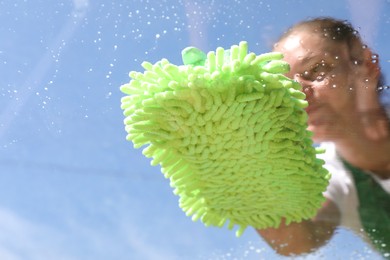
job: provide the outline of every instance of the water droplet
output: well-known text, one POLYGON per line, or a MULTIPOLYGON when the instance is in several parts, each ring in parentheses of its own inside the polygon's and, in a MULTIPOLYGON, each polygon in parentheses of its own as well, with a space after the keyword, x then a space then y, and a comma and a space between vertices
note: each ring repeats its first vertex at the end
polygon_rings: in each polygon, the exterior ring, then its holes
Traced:
POLYGON ((324 79, 324 75, 320 75, 316 77, 317 82, 318 81, 322 81, 324 79))

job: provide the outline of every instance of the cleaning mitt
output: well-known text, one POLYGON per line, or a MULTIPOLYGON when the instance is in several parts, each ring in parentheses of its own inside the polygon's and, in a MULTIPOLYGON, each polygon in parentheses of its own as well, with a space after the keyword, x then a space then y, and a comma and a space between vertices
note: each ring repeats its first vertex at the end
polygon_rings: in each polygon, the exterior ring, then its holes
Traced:
POLYGON ((168 178, 175 194, 179 196, 179 206, 195 221, 199 219, 207 226, 226 226, 231 229, 238 225, 236 235, 240 236, 248 225, 259 229, 278 226, 284 217, 287 223, 300 221, 314 216, 324 200, 322 193, 328 185, 329 174, 323 167, 324 162, 316 157, 317 150, 313 146, 310 133, 307 129, 307 115, 303 108, 307 106, 300 84, 282 75, 289 70, 289 64, 282 60, 283 54, 274 52, 258 55, 248 52, 247 42, 241 42, 227 50, 220 47, 206 54, 194 47, 188 47, 181 52, 184 65, 173 65, 166 58, 154 64, 143 62, 144 73, 130 71, 131 82, 120 87, 125 94, 121 101, 125 117, 125 128, 128 134, 127 139, 133 142, 135 148, 143 148, 143 155, 152 159, 151 164, 161 166, 162 173, 168 178))

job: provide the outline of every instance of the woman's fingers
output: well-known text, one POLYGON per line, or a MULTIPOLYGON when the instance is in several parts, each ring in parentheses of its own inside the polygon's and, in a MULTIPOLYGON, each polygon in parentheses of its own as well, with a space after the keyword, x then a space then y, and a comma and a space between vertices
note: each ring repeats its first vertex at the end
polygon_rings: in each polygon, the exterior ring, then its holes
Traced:
POLYGON ((373 140, 380 140, 389 137, 389 123, 385 113, 381 107, 378 96, 377 86, 380 74, 379 61, 378 55, 372 53, 370 49, 366 48, 364 51, 364 59, 357 72, 355 82, 357 111, 360 116, 364 131, 367 137, 373 140))

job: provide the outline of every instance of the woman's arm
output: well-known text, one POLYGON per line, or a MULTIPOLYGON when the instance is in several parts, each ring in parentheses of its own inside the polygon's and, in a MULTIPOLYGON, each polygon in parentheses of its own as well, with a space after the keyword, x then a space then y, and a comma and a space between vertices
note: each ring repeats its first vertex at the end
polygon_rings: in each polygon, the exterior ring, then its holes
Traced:
POLYGON ((305 220, 299 223, 292 223, 287 226, 283 220, 279 228, 272 228, 257 230, 257 231, 278 254, 285 255, 297 255, 312 252, 325 244, 329 241, 340 222, 340 212, 335 203, 330 200, 327 200, 314 218, 309 220, 305 220))

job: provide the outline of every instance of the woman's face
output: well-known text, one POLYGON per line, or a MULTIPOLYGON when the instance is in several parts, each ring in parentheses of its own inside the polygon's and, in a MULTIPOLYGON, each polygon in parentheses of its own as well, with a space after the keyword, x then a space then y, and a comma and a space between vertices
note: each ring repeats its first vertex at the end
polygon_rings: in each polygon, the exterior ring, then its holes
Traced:
POLYGON ((309 129, 314 133, 313 139, 316 141, 333 141, 342 137, 351 127, 351 122, 355 113, 355 101, 353 87, 351 83, 353 79, 352 63, 347 45, 346 43, 334 42, 317 34, 310 34, 301 30, 292 34, 275 45, 274 50, 284 53, 284 60, 290 64, 290 71, 287 76, 298 81, 302 86, 309 104, 307 109, 309 129))

